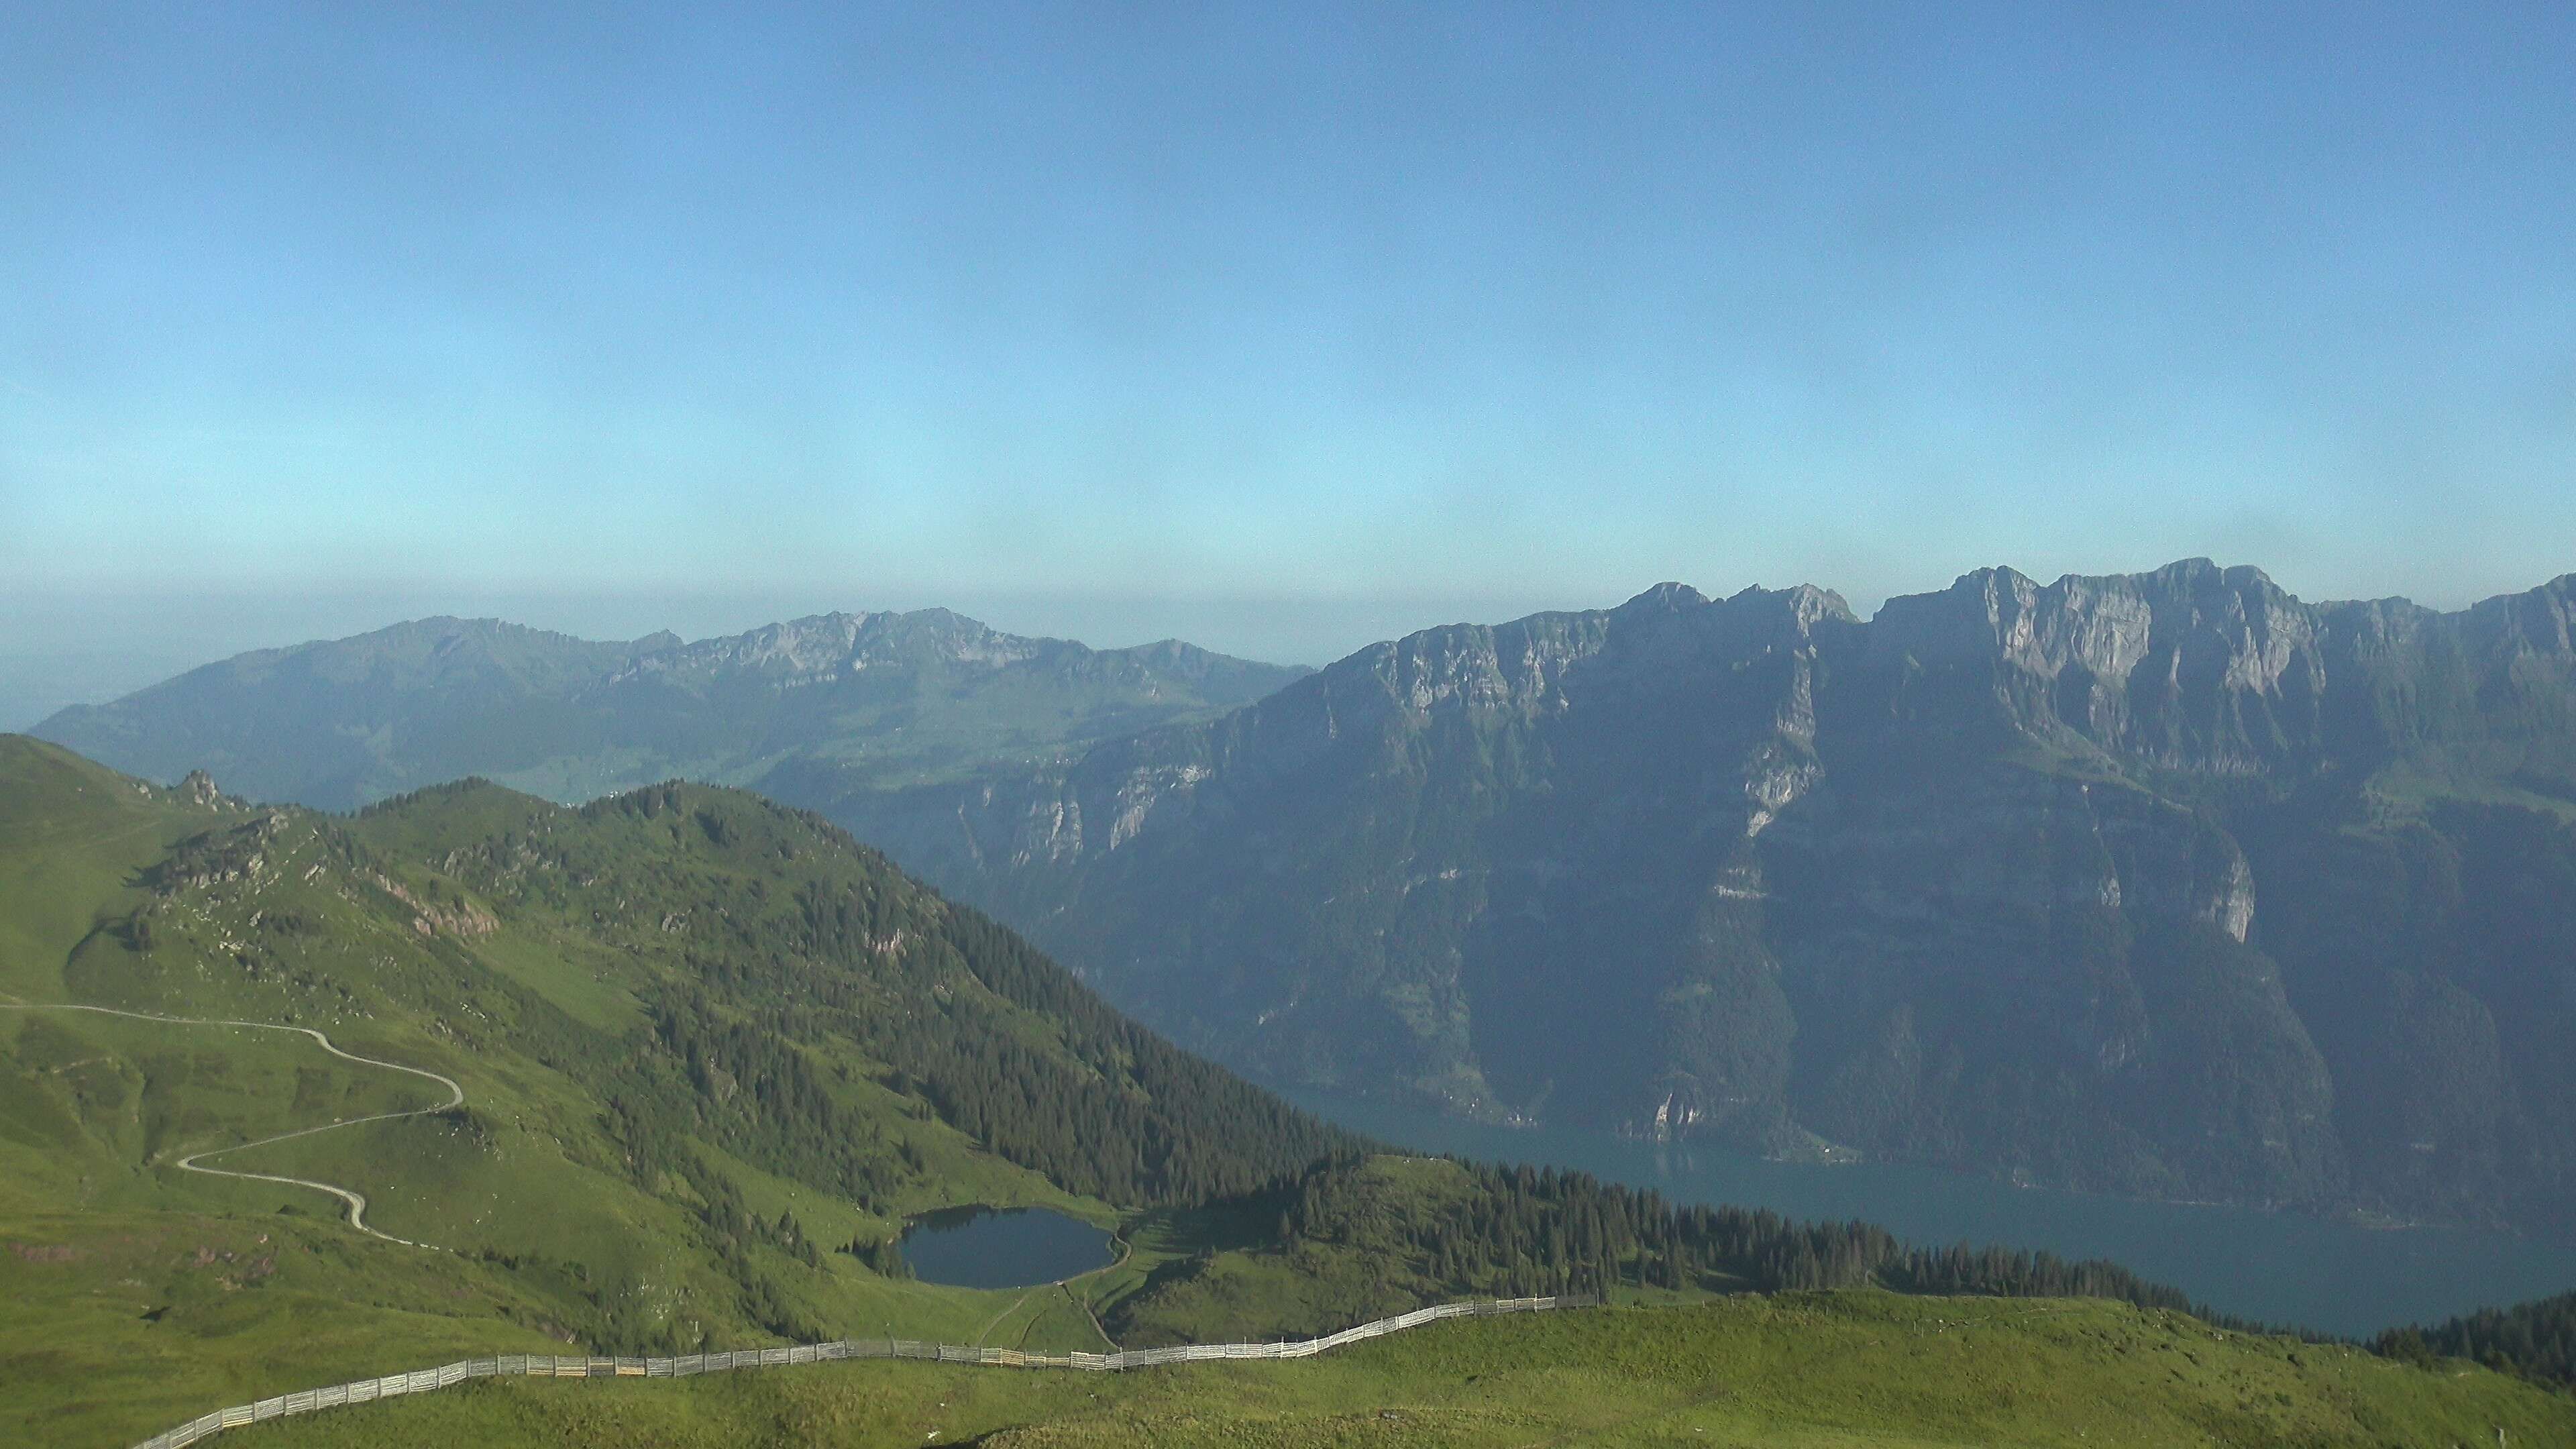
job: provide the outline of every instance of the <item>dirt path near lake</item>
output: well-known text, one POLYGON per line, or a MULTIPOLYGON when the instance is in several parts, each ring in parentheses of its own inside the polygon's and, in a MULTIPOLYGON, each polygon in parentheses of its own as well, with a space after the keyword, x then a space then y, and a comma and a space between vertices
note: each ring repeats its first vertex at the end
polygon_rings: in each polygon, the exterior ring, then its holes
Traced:
MULTIPOLYGON (((1048 1289, 1062 1289, 1084 1311, 1105 1344, 1114 1352, 1118 1347, 1085 1297, 1073 1291, 1071 1286, 1083 1279, 1124 1266, 1133 1255, 1133 1246, 1120 1234, 1113 1232, 1110 1239, 1120 1246, 1119 1256, 1111 1263, 1049 1283, 1035 1285, 986 1324, 973 1341, 977 1347, 985 1346, 989 1335, 1037 1294, 1048 1289)), ((1024 1328, 1022 1336, 1023 1344, 1028 1330, 1024 1328)))

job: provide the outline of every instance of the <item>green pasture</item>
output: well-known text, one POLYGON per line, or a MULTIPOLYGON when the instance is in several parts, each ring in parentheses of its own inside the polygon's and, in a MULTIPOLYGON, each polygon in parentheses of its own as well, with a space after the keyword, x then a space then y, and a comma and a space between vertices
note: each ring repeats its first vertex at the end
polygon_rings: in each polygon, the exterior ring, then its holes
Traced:
POLYGON ((244 1430, 240 1449, 419 1448, 457 1444, 752 1449, 756 1446, 883 1446, 970 1442, 1002 1448, 1140 1445, 1743 1445, 1899 1449, 1927 1446, 2470 1445, 2555 1445, 2576 1439, 2576 1401, 2461 1363, 2427 1372, 2347 1349, 2220 1332, 2187 1317, 2097 1301, 1906 1298, 1864 1291, 1444 1322, 1305 1361, 1190 1365, 1106 1375, 865 1361, 662 1381, 499 1381, 244 1430))

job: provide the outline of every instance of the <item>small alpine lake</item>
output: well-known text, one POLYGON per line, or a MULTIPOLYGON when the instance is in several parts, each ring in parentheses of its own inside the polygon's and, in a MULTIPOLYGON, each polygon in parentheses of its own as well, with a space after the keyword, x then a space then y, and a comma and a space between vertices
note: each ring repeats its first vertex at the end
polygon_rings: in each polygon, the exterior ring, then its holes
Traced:
POLYGON ((2354 1336, 2576 1289, 2576 1247, 2485 1231, 2447 1227, 2374 1228, 2283 1212, 2158 1202, 2016 1187, 2007 1182, 1906 1164, 1819 1165, 1771 1161, 1702 1144, 1661 1145, 1560 1128, 1520 1129, 1488 1125, 1418 1109, 1307 1091, 1290 1091, 1294 1103, 1341 1126, 1414 1151, 1581 1170, 1608 1181, 1657 1190, 1674 1203, 1767 1208, 1801 1220, 1867 1220, 1926 1247, 1962 1242, 2046 1250, 2070 1259, 2107 1258, 2225 1313, 2354 1336))
POLYGON ((1115 1260, 1107 1230, 1044 1208, 997 1208, 975 1205, 933 1211, 911 1219, 899 1247, 915 1276, 925 1282, 982 1289, 1003 1289, 1048 1284, 1108 1265, 1115 1260))

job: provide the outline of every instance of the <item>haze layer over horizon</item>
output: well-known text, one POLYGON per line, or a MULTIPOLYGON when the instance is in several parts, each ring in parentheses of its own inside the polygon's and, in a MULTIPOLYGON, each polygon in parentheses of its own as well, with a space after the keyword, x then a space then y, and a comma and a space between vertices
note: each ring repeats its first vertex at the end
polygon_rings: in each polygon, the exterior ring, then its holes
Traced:
POLYGON ((0 720, 27 698, 101 697, 217 655, 437 613, 493 613, 593 636, 730 631, 798 613, 943 604, 1005 628, 1115 645, 1175 634, 1226 652, 1312 663, 1422 624, 1611 603, 1654 581, 1837 587, 1860 609, 1991 563, 2046 577, 2142 569, 2194 554, 2262 565, 2303 598, 2406 594, 2441 608, 2532 585, 2576 563, 2576 202, 2562 163, 2576 148, 2576 11, 2516 6, 2185 7, 2078 15, 2036 6, 1841 7, 1824 19, 1653 7, 1159 10, 778 7, 716 21, 658 5, 572 16, 277 6, 23 9, 0 22, 0 244, 15 282, 0 341, 0 720))

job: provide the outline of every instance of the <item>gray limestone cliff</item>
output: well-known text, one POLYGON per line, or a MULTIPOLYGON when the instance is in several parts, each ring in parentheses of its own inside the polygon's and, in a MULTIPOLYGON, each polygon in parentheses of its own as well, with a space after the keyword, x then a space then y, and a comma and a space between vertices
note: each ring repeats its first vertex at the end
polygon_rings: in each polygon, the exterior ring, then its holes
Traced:
POLYGON ((1276 1082, 1413 1097, 1480 1114, 1718 1137, 1785 1154, 1835 1147, 2110 1191, 2575 1228, 2576 1090, 2576 647, 2570 644, 2576 577, 2450 615, 2399 602, 2304 604, 2256 570, 2189 561, 2145 574, 2039 582, 1996 568, 1858 619, 1830 592, 1748 590, 1721 600, 1665 584, 1613 609, 1435 629, 1369 648, 1225 717, 1107 742, 1066 763, 950 786, 846 794, 820 803, 857 832, 1025 930, 1146 1021, 1276 1082), (2322 851, 2439 879, 2398 896, 2309 866, 2322 851), (2394 918, 2367 955, 2338 942, 2361 908, 2394 918), (2441 1061, 2494 1091, 2478 1097, 2441 1079, 2441 1061))

